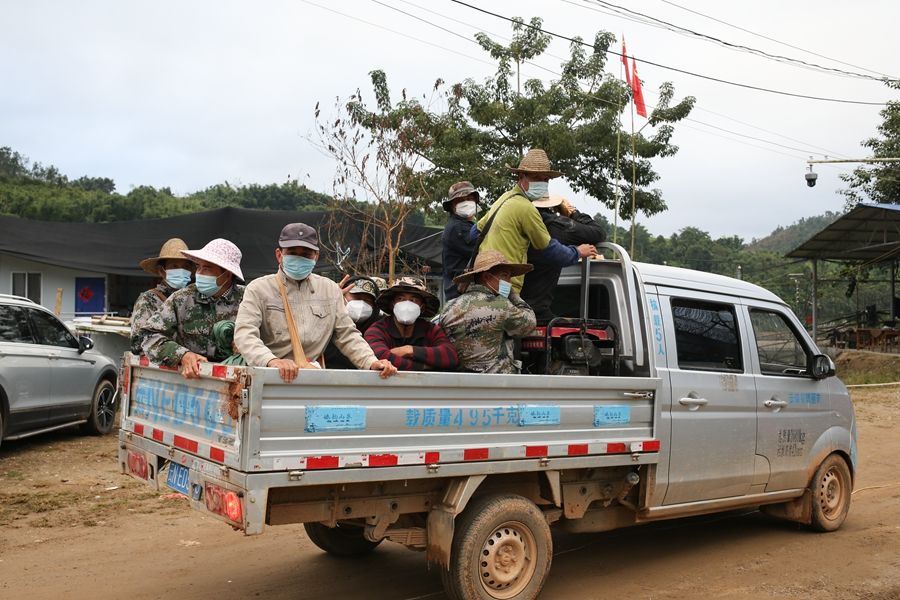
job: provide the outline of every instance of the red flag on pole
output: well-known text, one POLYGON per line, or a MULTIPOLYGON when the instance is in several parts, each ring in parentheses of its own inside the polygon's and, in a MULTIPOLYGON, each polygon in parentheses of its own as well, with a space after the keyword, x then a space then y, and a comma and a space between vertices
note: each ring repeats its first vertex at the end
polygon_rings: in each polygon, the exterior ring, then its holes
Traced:
POLYGON ((647 118, 647 113, 645 103, 642 91, 641 82, 637 72, 635 60, 632 57, 632 77, 630 83, 632 88, 635 107, 637 113, 641 116, 647 118))
POLYGON ((627 54, 625 40, 623 35, 622 41, 622 45, 621 60, 624 66, 625 75, 626 81, 630 87, 632 83, 631 75, 629 71, 629 66, 627 60, 627 54))

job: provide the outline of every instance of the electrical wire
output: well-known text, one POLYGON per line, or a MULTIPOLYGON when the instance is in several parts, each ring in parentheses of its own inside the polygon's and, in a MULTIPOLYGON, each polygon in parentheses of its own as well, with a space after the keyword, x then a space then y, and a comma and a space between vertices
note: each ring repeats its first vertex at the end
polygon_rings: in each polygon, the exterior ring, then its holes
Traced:
MULTIPOLYGON (((639 17, 637 22, 662 28, 673 32, 696 37, 702 40, 714 43, 729 49, 755 55, 784 64, 789 64, 811 70, 847 77, 883 82, 886 78, 829 67, 781 55, 772 54, 763 50, 739 44, 732 43, 719 38, 692 30, 646 14, 642 13, 602 0, 582 0, 585 2, 606 7, 614 11, 618 15, 625 13, 639 17)), ((564 2, 587 9, 610 14, 591 7, 575 3, 571 0, 561 0, 564 2)))
POLYGON ((754 32, 748 29, 738 26, 703 13, 683 6, 669 0, 660 0, 664 3, 674 7, 713 21, 766 40, 821 58, 840 64, 880 75, 886 78, 893 79, 897 78, 886 74, 857 65, 826 56, 779 40, 775 38, 754 32))
MULTIPOLYGON (((886 106, 887 103, 855 100, 818 96, 785 91, 728 80, 698 73, 641 58, 642 63, 671 71, 714 82, 750 90, 803 99, 845 104, 875 106, 886 106)), ((560 34, 523 22, 523 26, 539 31, 547 35, 592 48, 595 46, 580 39, 560 34)), ((515 23, 515 19, 479 7, 460 0, 449 0, 452 2, 479 12, 504 20, 515 23)), ((619 57, 623 57, 621 53, 611 50, 606 50, 606 53, 619 57)), ((623 56, 635 60, 631 55, 623 56)))

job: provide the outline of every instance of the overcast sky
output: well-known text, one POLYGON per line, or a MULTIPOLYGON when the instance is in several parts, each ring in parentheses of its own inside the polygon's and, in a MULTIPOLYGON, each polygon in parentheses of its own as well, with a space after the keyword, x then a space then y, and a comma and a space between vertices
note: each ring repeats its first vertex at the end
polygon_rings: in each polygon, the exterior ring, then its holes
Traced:
MULTIPOLYGON (((383 69, 395 94, 403 87, 413 96, 429 92, 438 76, 448 82, 487 78, 495 71, 478 46, 390 9, 388 4, 470 37, 477 31, 509 36, 509 23, 445 0, 223 2, 207 0, 145 2, 4 0, 0 35, 0 146, 9 146, 37 161, 55 165, 72 178, 84 175, 113 177, 120 193, 138 185, 169 186, 180 195, 225 181, 248 184, 282 182, 289 176, 329 194, 334 168, 307 140, 314 126, 313 107, 319 100, 325 108, 359 88, 369 89, 368 71, 383 69)), ((651 66, 641 59, 736 82, 815 96, 881 102, 897 97, 881 83, 796 68, 616 16, 588 0, 470 0, 474 4, 508 16, 543 17, 546 30, 591 40, 601 28, 626 37, 629 53, 636 56, 648 104, 653 105, 660 82, 673 81, 677 99, 690 94, 698 99, 690 120, 676 124, 677 155, 654 161, 669 211, 643 222, 653 233, 666 235, 692 225, 720 236, 762 237, 779 225, 843 206, 838 175, 853 167, 818 165, 818 186, 808 189, 803 178, 809 154, 856 158, 867 155, 859 141, 876 134, 879 107, 806 100, 741 89, 651 66)), ((900 75, 900 39, 896 34, 900 3, 888 1, 744 2, 673 0, 676 4, 779 41, 854 65, 847 66, 757 37, 659 0, 613 3, 723 40, 850 71, 900 75)), ((557 39, 538 63, 556 71, 569 43, 557 39)), ((597 201, 575 193, 574 204, 592 213, 602 209, 597 201)), ((546 71, 525 66, 524 77, 553 78, 546 71)), ((607 69, 618 76, 620 62, 610 59, 607 69)), ((551 191, 566 191, 556 181, 551 191)))

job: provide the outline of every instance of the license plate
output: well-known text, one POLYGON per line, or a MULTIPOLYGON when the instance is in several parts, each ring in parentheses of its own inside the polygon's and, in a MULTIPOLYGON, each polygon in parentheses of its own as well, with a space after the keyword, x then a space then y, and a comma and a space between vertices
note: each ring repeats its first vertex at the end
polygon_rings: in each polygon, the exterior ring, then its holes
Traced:
POLYGON ((190 497, 190 490, 189 469, 181 465, 170 463, 166 483, 168 487, 189 497, 190 497))

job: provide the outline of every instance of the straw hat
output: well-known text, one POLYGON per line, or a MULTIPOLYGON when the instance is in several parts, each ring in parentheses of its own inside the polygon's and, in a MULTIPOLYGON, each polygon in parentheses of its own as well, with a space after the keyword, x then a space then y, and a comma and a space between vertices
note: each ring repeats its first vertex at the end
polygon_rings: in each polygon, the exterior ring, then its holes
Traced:
POLYGON ((391 286, 380 293, 376 302, 377 307, 386 313, 392 315, 392 311, 395 297, 400 293, 410 293, 418 295, 424 302, 421 312, 420 318, 428 319, 436 314, 440 306, 440 302, 438 298, 427 290, 425 283, 420 279, 412 277, 401 277, 391 286))
POLYGON ((553 169, 550 161, 544 149, 534 148, 529 150, 517 168, 508 167, 513 173, 524 174, 545 175, 551 178, 561 177, 562 173, 553 169))
POLYGON ((531 202, 536 208, 553 208, 561 205, 565 199, 563 196, 552 194, 551 195, 543 197, 536 201, 531 202))
POLYGON ((168 260, 183 260, 186 258, 180 253, 188 248, 187 244, 182 240, 178 238, 173 238, 168 240, 163 244, 157 257, 149 258, 142 260, 138 265, 146 272, 156 275, 158 266, 161 261, 168 260))
POLYGON ((195 261, 202 260, 211 263, 224 269, 232 273, 240 279, 244 279, 241 271, 240 264, 242 253, 236 245, 229 241, 222 238, 217 238, 207 243, 201 250, 183 250, 181 254, 195 261))
POLYGON ((473 194, 477 203, 480 199, 480 195, 476 190, 471 182, 467 181, 461 181, 450 186, 447 199, 442 202, 443 209, 448 212, 451 210, 452 203, 457 199, 466 197, 473 194))
POLYGON ((495 267, 503 266, 510 270, 511 276, 517 276, 532 271, 533 267, 531 264, 526 264, 510 263, 503 253, 495 250, 483 250, 477 255, 472 269, 457 276, 452 280, 458 284, 471 282, 476 274, 486 272, 495 267))

